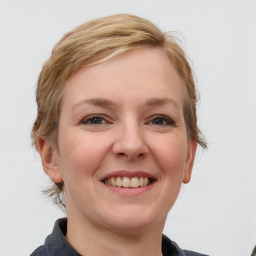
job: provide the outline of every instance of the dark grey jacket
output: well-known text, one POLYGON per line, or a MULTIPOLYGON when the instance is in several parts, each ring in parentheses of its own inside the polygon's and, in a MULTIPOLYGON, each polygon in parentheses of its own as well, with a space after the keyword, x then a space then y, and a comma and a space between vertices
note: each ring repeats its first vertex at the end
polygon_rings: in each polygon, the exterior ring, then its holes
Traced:
MULTIPOLYGON (((45 244, 37 248, 30 256, 82 256, 77 252, 72 248, 65 238, 65 235, 67 231, 67 221, 66 217, 61 219, 57 220, 54 226, 52 233, 45 239, 45 244)), ((176 243, 172 241, 163 234, 162 245, 162 250, 163 256, 207 256, 207 255, 185 250, 180 249, 176 243)))

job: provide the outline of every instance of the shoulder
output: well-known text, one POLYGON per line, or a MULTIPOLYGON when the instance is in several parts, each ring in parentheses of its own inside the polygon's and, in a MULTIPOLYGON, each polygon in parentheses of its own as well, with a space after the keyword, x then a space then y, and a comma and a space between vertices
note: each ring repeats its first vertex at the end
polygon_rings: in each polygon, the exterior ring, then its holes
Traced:
POLYGON ((46 249, 44 245, 41 246, 34 250, 34 252, 29 256, 48 256, 47 250, 46 249))
POLYGON ((193 251, 185 250, 181 249, 175 242, 170 240, 167 236, 163 235, 162 240, 162 248, 163 256, 207 256, 209 255, 198 253, 193 251))
POLYGON ((199 253, 191 251, 185 250, 184 251, 185 255, 188 256, 210 256, 208 255, 199 253))
POLYGON ((58 219, 55 223, 52 233, 46 237, 44 244, 36 249, 30 256, 80 256, 71 246, 67 241, 65 238, 65 236, 67 228, 67 220, 68 219, 64 218, 62 219, 58 219))

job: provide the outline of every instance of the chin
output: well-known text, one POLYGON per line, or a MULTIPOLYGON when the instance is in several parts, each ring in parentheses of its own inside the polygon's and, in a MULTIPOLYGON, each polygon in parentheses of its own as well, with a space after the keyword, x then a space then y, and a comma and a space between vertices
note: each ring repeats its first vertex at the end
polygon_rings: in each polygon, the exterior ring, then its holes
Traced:
POLYGON ((130 207, 125 207, 119 210, 114 212, 115 213, 104 214, 105 218, 106 223, 107 221, 108 228, 112 228, 112 229, 122 233, 131 233, 138 232, 138 233, 146 230, 147 229, 151 229, 155 226, 159 226, 159 227, 163 226, 166 219, 167 213, 166 215, 158 214, 155 212, 148 209, 143 209, 143 207, 134 207, 128 206, 130 207))

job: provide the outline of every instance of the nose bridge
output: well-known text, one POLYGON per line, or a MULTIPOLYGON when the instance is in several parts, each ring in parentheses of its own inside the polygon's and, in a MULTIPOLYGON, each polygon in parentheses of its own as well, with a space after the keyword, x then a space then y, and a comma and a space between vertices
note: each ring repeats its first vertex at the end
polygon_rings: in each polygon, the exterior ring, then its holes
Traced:
POLYGON ((123 156, 127 157, 129 160, 143 157, 147 152, 148 151, 147 146, 144 140, 144 136, 143 129, 137 120, 133 117, 127 117, 122 123, 121 121, 118 127, 118 132, 115 143, 114 148, 114 152, 116 155, 123 156))

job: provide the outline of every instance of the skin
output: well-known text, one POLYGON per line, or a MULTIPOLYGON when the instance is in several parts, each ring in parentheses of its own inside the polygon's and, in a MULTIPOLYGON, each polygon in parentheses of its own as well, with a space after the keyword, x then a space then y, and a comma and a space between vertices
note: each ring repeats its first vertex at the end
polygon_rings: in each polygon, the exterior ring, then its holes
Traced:
POLYGON ((44 170, 54 182, 64 181, 64 189, 68 219, 67 240, 81 255, 155 255, 161 255, 161 236, 167 215, 178 195, 182 182, 189 183, 197 144, 187 138, 183 113, 184 97, 184 86, 167 56, 160 48, 142 48, 124 53, 105 62, 88 68, 83 68, 71 76, 67 82, 64 91, 59 124, 58 150, 42 138, 37 139, 44 170), (110 187, 102 182, 102 177, 123 169, 132 175, 139 170, 154 176, 154 182, 147 191, 138 189, 138 194, 132 195, 120 192, 122 188, 115 192, 110 187))

